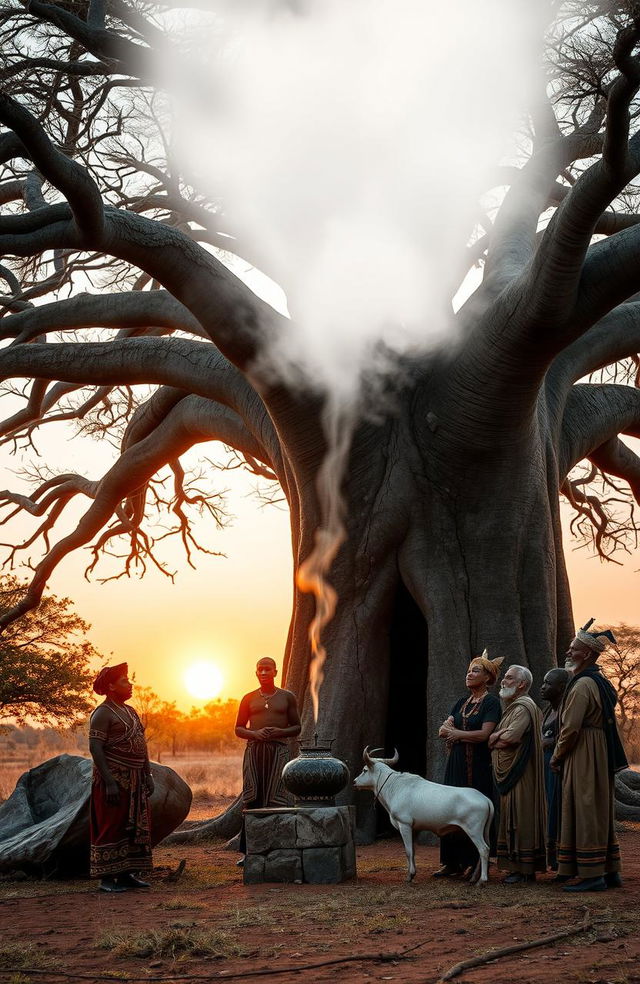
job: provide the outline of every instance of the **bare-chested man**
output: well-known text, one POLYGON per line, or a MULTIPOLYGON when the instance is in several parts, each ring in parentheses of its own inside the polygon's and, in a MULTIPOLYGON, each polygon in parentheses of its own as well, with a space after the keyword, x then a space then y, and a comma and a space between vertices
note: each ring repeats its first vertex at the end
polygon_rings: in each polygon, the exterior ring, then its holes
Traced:
MULTIPOLYGON (((282 770, 289 757, 288 741, 300 733, 301 727, 296 698, 292 692, 276 687, 274 682, 277 671, 276 662, 268 656, 257 661, 256 673, 260 688, 245 695, 241 701, 235 727, 235 735, 247 742, 243 763, 243 791, 242 796, 244 809, 289 805, 289 800, 281 780, 282 770)), ((244 854, 245 838, 243 825, 240 849, 244 854)))

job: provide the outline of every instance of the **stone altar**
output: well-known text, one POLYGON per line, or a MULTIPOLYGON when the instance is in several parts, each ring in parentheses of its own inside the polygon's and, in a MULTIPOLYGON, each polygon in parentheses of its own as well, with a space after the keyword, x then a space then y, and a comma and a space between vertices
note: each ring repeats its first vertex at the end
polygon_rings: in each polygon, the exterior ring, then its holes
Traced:
POLYGON ((354 836, 355 826, 355 808, 351 806, 329 806, 307 807, 298 806, 289 808, 264 808, 245 811, 246 853, 243 874, 245 884, 268 882, 331 884, 356 877, 356 866, 354 836))

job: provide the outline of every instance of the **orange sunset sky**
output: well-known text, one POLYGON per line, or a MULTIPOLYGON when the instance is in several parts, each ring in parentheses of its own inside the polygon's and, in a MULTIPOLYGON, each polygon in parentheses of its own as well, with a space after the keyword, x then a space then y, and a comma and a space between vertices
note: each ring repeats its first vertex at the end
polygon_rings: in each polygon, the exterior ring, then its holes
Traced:
MULTIPOLYGON (((255 685, 254 669, 257 658, 269 654, 280 664, 288 627, 292 581, 287 508, 262 505, 251 493, 257 479, 237 471, 219 474, 218 488, 229 488, 228 505, 236 520, 221 532, 208 523, 203 536, 209 548, 225 553, 227 557, 195 556, 196 570, 189 569, 177 544, 163 553, 177 573, 174 583, 151 568, 143 580, 125 578, 105 584, 82 577, 88 556, 87 549, 68 557, 57 570, 50 584, 51 592, 71 597, 79 614, 92 624, 90 639, 109 661, 127 661, 139 684, 149 686, 164 699, 176 701, 183 710, 199 704, 185 689, 184 671, 194 662, 207 661, 218 666, 224 678, 220 698, 236 698, 255 685)), ((640 553, 618 556, 625 564, 602 563, 586 549, 575 550, 575 542, 567 538, 567 558, 573 591, 575 619, 581 623, 593 615, 602 623, 639 622, 638 602, 640 553)), ((40 449, 56 467, 73 468, 90 477, 98 477, 105 468, 106 443, 85 439, 69 443, 62 428, 51 433, 39 443, 40 449)), ((4 457, 3 486, 15 489, 19 485, 13 472, 21 460, 4 457)), ((196 457, 217 457, 217 451, 211 444, 198 448, 196 457)), ((107 562, 96 572, 103 576, 114 572, 113 562, 107 562)), ((17 525, 3 531, 2 541, 10 530, 17 536, 17 525)))

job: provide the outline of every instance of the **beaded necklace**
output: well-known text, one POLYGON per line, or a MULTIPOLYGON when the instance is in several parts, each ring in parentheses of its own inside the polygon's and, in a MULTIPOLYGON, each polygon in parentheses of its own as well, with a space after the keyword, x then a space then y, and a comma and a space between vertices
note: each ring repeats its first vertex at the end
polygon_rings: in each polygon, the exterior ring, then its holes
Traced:
POLYGON ((479 708, 488 692, 486 689, 479 697, 475 697, 472 693, 461 709, 462 725, 462 730, 468 730, 466 726, 468 719, 474 714, 478 712, 479 708))
MULTIPOLYGON (((488 691, 486 689, 478 698, 471 694, 461 709, 462 727, 463 732, 469 730, 467 726, 468 719, 473 715, 477 713, 488 691)), ((464 747, 464 751, 467 775, 467 782, 469 786, 473 786, 473 746, 467 742, 464 747)))

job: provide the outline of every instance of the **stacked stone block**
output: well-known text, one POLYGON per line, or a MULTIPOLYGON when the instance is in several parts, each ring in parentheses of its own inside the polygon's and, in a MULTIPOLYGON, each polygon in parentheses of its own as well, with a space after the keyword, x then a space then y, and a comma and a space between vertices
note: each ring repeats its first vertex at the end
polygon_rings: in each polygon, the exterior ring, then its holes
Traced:
POLYGON ((356 868, 354 838, 355 820, 355 808, 347 806, 321 807, 267 808, 245 811, 247 853, 243 870, 245 884, 268 882, 331 884, 355 877, 356 868))

